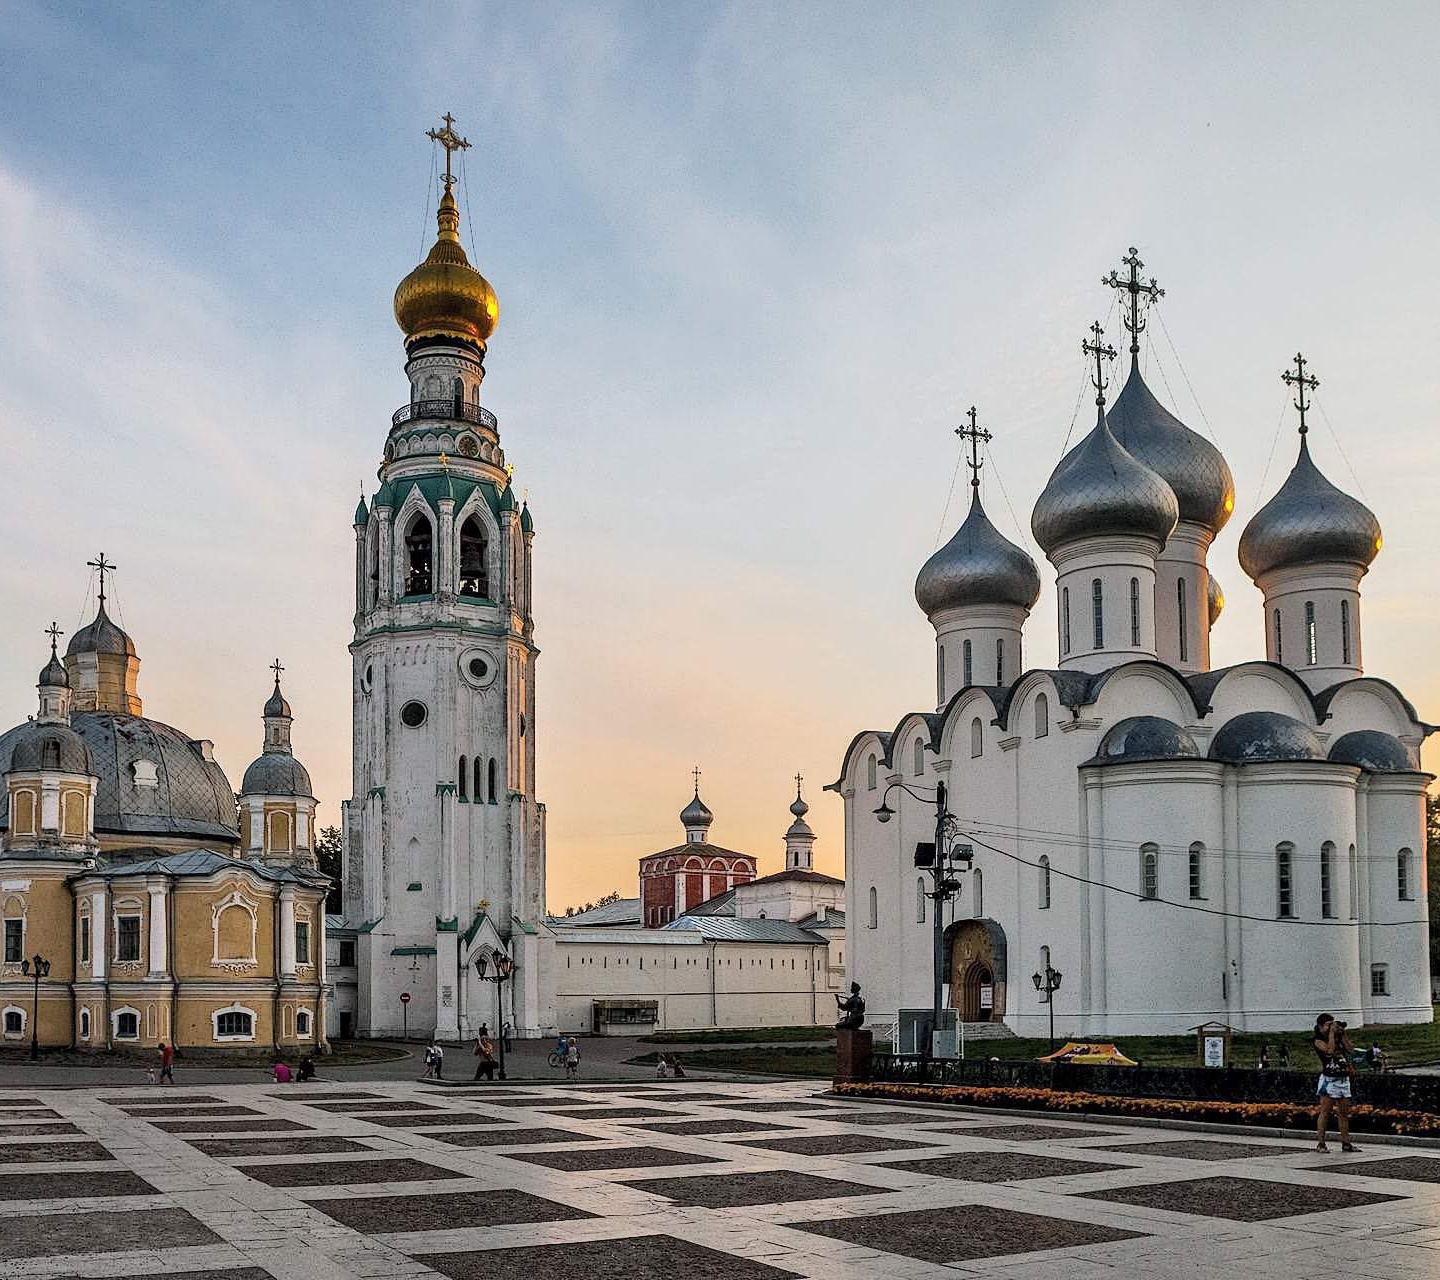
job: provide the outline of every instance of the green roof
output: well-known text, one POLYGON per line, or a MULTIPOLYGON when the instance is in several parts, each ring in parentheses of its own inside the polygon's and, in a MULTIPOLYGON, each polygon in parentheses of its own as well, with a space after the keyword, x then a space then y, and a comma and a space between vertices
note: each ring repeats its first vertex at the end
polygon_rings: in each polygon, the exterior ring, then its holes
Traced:
POLYGON ((436 948, 432 946, 403 946, 392 948, 390 954, 394 956, 436 956, 436 948))

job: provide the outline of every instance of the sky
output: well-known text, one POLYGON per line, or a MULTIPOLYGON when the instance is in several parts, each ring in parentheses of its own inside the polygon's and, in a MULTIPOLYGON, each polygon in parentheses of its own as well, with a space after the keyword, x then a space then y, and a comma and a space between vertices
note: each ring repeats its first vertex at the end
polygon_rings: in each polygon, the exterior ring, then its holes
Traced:
POLYGON ((840 800, 825 791, 853 734, 932 705, 933 633, 912 599, 915 572, 965 515, 954 428, 972 403, 994 436, 983 496, 994 521, 1035 556, 1048 586, 1027 627, 1027 665, 1055 663, 1053 587, 1029 532, 1029 510, 1073 431, 1084 432, 1082 337, 1095 319, 1124 347, 1104 276, 1133 244, 1165 290, 1143 359, 1151 387, 1186 423, 1219 443, 1237 476, 1237 512, 1210 555, 1228 602, 1213 636, 1216 665, 1263 655, 1259 596, 1234 561, 1240 529, 1293 465, 1298 439, 1280 373, 1299 348, 1321 381, 1311 446, 1320 469, 1378 513, 1386 546, 1363 584, 1365 663, 1440 721, 1434 642, 1440 252, 1439 11, 1434 5, 1250 4, 582 4, 42 4, 2 0, 0 30, 0 721, 30 715, 50 619, 72 632, 94 609, 87 560, 102 550, 119 565, 114 592, 139 650, 146 713, 211 740, 233 783, 259 750, 269 662, 282 657, 298 755, 311 771, 327 824, 349 793, 353 508, 370 491, 392 411, 408 398, 392 291, 433 239, 432 145, 423 135, 449 109, 467 138, 461 238, 501 300, 484 393, 535 519, 539 793, 548 806, 549 902, 554 910, 635 885, 638 856, 677 843, 693 766, 716 818, 711 839, 779 870, 795 773, 804 774, 820 870, 843 873, 840 800))

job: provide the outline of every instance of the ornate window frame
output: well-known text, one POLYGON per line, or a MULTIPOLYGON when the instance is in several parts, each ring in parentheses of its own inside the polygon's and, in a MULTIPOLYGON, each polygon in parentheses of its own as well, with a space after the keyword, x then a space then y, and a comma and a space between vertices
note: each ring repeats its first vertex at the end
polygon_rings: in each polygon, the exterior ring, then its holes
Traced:
POLYGON ((28 1012, 22 1007, 17 1005, 9 1004, 0 1009, 0 1034, 6 1040, 21 1040, 25 1037, 28 1020, 28 1012), (12 1014, 18 1014, 20 1026, 17 1030, 9 1030, 8 1023, 12 1014))
POLYGON ((13 818, 19 811, 19 801, 22 794, 30 798, 29 816, 30 820, 27 826, 21 827, 17 818, 13 823, 12 836, 36 836, 39 828, 39 793, 31 786, 21 786, 15 788, 10 797, 10 810, 13 818))
POLYGON ((91 1038, 92 1016, 88 1006, 82 1006, 79 1011, 78 1020, 78 1039, 88 1042, 91 1038))
POLYGON ((297 969, 313 970, 315 966, 314 958, 317 939, 313 911, 309 907, 297 903, 295 907, 294 925, 295 929, 295 961, 297 969), (299 940, 299 927, 302 923, 307 927, 307 946, 305 956, 301 955, 298 944, 299 940))
MULTIPOLYGON (((138 897, 129 896, 113 900, 111 905, 110 952, 109 960, 113 971, 125 975, 138 974, 144 965, 146 948, 146 918, 145 903, 138 897), (135 917, 139 922, 137 937, 137 955, 133 958, 121 959, 119 955, 120 941, 120 931, 119 922, 122 916, 126 918, 135 917)), ((94 943, 92 926, 92 948, 94 943)))
POLYGON ((255 1010, 236 1001, 230 1005, 212 1010, 211 1014, 212 1026, 212 1040, 217 1043, 240 1042, 253 1042, 256 1038, 258 1020, 255 1010), (222 1015, 241 1012, 250 1018, 250 1032, 246 1034, 221 1034, 219 1030, 219 1022, 222 1015))
POLYGON ((313 1038, 314 1014, 308 1009, 301 1008, 295 1011, 295 1038, 308 1040, 313 1038), (304 1030, 301 1029, 302 1018, 304 1022, 304 1030))
POLYGON ((257 944, 259 903, 250 899, 237 885, 224 897, 212 902, 212 955, 211 966, 236 973, 245 972, 258 968, 257 944), (225 910, 238 906, 250 916, 250 944, 248 957, 221 957, 219 950, 220 919, 225 910))
POLYGON ((132 1006, 124 1005, 111 1010, 111 1036, 112 1040, 129 1042, 133 1041, 138 1042, 141 1038, 143 1018, 140 1010, 132 1006), (118 1029, 120 1017, 126 1013, 134 1016, 136 1029, 134 1036, 121 1036, 118 1029))

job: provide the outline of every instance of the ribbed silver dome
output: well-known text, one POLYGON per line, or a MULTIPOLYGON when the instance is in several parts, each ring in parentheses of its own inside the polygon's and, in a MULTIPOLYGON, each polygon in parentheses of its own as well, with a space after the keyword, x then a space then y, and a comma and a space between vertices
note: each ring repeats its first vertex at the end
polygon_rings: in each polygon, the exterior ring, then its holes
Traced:
POLYGON ((133 642, 126 632, 111 620, 102 605, 93 621, 75 633, 67 647, 67 656, 83 652, 90 652, 136 656, 136 651, 133 642))
POLYGON ((1112 434, 1100 409, 1095 427, 1056 467, 1032 512, 1032 533, 1048 557, 1058 547, 1080 538, 1110 534, 1131 534, 1152 537, 1163 544, 1177 523, 1179 510, 1175 494, 1165 480, 1151 468, 1132 457, 1112 434))
POLYGON ((251 763, 243 776, 241 794, 313 797, 311 780, 306 769, 292 756, 286 753, 270 753, 261 755, 251 763))
POLYGON ((1179 725, 1159 717, 1145 715, 1126 718, 1113 725, 1105 734, 1093 763, 1123 763, 1177 759, 1199 759, 1201 754, 1192 736, 1179 725))
POLYGON ((52 651, 52 655, 45 666, 41 671, 37 680, 37 687, 57 687, 62 688, 69 687, 70 683, 68 674, 63 664, 52 651))
POLYGON ((10 770, 30 772, 42 770, 87 775, 93 772, 91 755, 84 741, 77 732, 65 725, 52 723, 33 723, 24 727, 14 742, 9 765, 10 770))
POLYGON ((1302 437, 1299 458, 1283 485, 1248 523, 1239 543, 1239 561, 1252 581, 1275 569, 1325 563, 1350 563, 1367 569, 1381 548, 1382 536, 1378 520, 1364 504, 1342 492, 1322 475, 1310 457, 1307 441, 1302 437))
POLYGON ((1213 627, 1221 615, 1225 602, 1224 591, 1213 573, 1209 576, 1207 592, 1207 605, 1209 625, 1213 627))
POLYGON ((1377 730, 1356 730, 1343 735, 1332 744, 1328 755, 1329 761, 1353 765, 1371 772, 1413 772, 1419 768, 1412 750, 1393 735, 1377 730))
POLYGON ((1216 447, 1186 426, 1159 402, 1142 378, 1137 365, 1133 365, 1126 383, 1106 414, 1111 431, 1127 452, 1159 474, 1170 486, 1177 499, 1180 520, 1200 524, 1216 534, 1227 522, 1234 510, 1234 481, 1229 465, 1216 447))
POLYGON ((1037 568, 1029 555, 997 531, 983 510, 978 489, 973 489, 970 511, 955 535, 926 561, 917 577, 914 590, 916 601, 929 618, 945 609, 965 605, 1014 605, 1029 610, 1039 597, 1041 585, 1037 568))
POLYGON ((263 710, 263 716, 267 718, 276 717, 293 718, 290 705, 282 693, 277 679, 274 689, 263 710))
POLYGON ((1297 761, 1323 761, 1326 757, 1323 746, 1314 731, 1294 718, 1275 712, 1256 711, 1241 714, 1231 719, 1217 731, 1212 740, 1209 753, 1211 758, 1234 764, 1297 761))
POLYGON ((699 797, 698 788, 692 800, 681 812, 680 817, 682 825, 688 827, 709 826, 713 820, 713 814, 699 797))

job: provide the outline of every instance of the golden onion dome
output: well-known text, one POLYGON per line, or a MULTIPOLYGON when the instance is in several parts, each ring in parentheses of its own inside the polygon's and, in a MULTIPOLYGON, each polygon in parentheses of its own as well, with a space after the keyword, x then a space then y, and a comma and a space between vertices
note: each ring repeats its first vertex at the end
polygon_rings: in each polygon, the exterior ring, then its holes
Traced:
POLYGON ((448 181, 437 211, 438 238, 426 258, 399 283, 394 296, 394 315, 407 341, 430 336, 459 337, 485 344, 497 324, 499 311, 498 300, 489 282, 470 264, 458 237, 459 212, 448 181))

